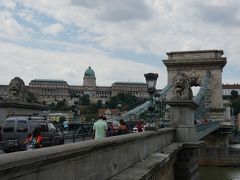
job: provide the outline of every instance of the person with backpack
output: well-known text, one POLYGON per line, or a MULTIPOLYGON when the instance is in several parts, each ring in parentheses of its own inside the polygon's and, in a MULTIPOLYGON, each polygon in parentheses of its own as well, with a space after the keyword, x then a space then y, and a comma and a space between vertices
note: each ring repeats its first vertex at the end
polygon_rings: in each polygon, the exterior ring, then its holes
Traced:
POLYGON ((29 133, 27 139, 22 143, 26 144, 26 150, 30 150, 33 149, 33 138, 32 133, 29 133))
POLYGON ((41 128, 38 127, 34 129, 32 133, 30 133, 24 143, 26 144, 26 150, 30 150, 43 147, 42 142, 43 138, 41 132, 41 128))

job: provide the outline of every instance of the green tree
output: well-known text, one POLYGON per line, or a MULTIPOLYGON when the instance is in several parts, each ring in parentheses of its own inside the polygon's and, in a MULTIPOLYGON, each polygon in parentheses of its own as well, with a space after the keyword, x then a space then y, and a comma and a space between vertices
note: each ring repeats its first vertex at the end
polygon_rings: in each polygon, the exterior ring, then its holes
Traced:
POLYGON ((237 114, 240 113, 240 97, 238 95, 238 91, 232 90, 231 93, 230 99, 233 111, 233 115, 235 116, 239 115, 237 114))
POLYGON ((54 111, 56 110, 56 106, 53 102, 49 105, 49 109, 53 111, 54 111))
POLYGON ((65 121, 66 121, 66 117, 64 116, 60 116, 59 119, 58 123, 61 124, 65 121))
POLYGON ((86 94, 80 97, 80 104, 82 105, 86 105, 84 106, 90 105, 89 95, 86 94))
POLYGON ((234 90, 232 90, 231 93, 231 95, 234 99, 238 97, 238 91, 234 90))
POLYGON ((119 108, 120 103, 121 105, 121 106, 124 110, 128 110, 129 107, 132 106, 138 102, 138 98, 137 97, 132 95, 133 94, 130 94, 120 93, 116 96, 111 97, 109 101, 106 102, 106 107, 109 108, 119 108))
POLYGON ((56 110, 60 110, 61 111, 65 110, 66 106, 67 106, 66 101, 64 98, 62 101, 58 101, 56 106, 56 110))
POLYGON ((103 108, 102 107, 102 101, 100 100, 98 100, 96 104, 96 108, 99 109, 103 108))

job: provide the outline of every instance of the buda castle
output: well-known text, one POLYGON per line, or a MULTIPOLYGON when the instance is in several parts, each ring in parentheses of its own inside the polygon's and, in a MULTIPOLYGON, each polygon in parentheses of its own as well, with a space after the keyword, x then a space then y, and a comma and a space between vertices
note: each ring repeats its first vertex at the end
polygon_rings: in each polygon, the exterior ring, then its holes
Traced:
MULTIPOLYGON (((48 103, 65 99, 67 101, 80 96, 85 95, 89 95, 90 101, 91 103, 95 103, 100 99, 104 104, 110 97, 118 95, 118 93, 128 93, 133 95, 139 98, 148 98, 147 86, 146 83, 138 82, 115 82, 110 86, 96 86, 96 78, 94 70, 90 67, 84 72, 83 81, 83 86, 77 86, 69 85, 66 81, 62 80, 42 79, 37 79, 31 80, 28 87, 30 91, 37 95, 40 100, 48 103)), ((0 95, 3 99, 7 94, 7 89, 8 85, 0 85, 0 95)))

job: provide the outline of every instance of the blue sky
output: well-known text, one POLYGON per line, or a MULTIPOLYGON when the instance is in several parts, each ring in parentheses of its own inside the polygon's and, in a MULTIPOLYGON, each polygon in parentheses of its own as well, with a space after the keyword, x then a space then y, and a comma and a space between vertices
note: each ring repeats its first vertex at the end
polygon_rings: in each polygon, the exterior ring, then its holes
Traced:
POLYGON ((64 79, 71 85, 82 85, 84 72, 90 65, 95 72, 98 86, 108 86, 117 81, 145 82, 144 74, 150 72, 159 73, 158 87, 163 88, 167 82, 167 72, 162 60, 167 58, 166 52, 215 49, 223 50, 228 62, 223 71, 223 83, 240 83, 240 1, 236 0, 154 0, 38 0, 0 0, 0 69, 1 73, 0 84, 8 84, 13 77, 20 76, 27 84, 33 79, 64 79))

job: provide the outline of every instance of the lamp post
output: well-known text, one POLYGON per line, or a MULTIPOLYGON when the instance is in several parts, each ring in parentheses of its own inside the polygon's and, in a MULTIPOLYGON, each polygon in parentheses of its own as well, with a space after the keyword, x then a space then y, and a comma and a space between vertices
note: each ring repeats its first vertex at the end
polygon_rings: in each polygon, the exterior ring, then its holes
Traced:
POLYGON ((146 80, 147 86, 147 92, 149 93, 150 97, 150 104, 151 102, 149 109, 150 113, 151 112, 152 114, 155 109, 153 105, 153 100, 154 94, 156 91, 156 84, 158 76, 158 74, 156 73, 146 73, 148 74, 144 74, 146 80))
POLYGON ((147 90, 150 95, 151 99, 156 90, 156 84, 158 76, 158 74, 156 73, 146 73, 148 74, 144 74, 146 80, 147 86, 147 90))

